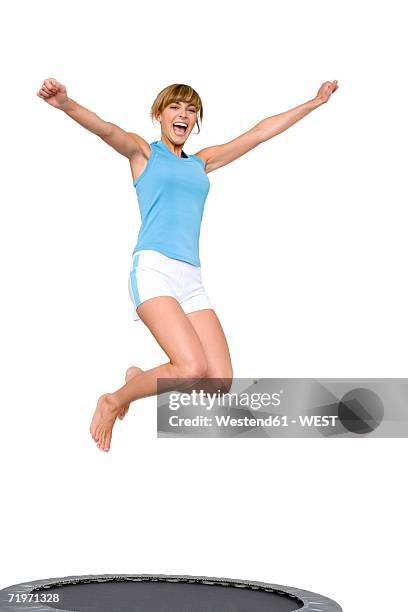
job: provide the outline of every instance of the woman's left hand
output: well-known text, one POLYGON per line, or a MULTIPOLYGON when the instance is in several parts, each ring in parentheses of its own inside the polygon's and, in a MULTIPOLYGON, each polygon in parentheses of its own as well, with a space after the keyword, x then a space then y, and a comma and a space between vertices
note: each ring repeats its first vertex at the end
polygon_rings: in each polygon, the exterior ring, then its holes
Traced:
POLYGON ((339 81, 336 80, 332 81, 328 81, 323 83, 319 89, 318 93, 317 93, 316 97, 321 103, 325 103, 329 100, 331 95, 338 89, 338 82, 339 81))

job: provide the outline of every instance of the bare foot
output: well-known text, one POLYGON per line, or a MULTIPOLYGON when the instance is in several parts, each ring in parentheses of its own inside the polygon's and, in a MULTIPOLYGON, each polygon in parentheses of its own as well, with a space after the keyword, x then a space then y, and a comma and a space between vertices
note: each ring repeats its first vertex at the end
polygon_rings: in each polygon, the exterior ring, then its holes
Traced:
POLYGON ((101 396, 98 400, 91 424, 90 429, 91 434, 99 449, 106 452, 109 450, 112 436, 112 431, 119 412, 120 412, 122 407, 118 406, 117 402, 112 394, 107 393, 101 396))
MULTIPOLYGON (((140 368, 135 366, 132 366, 127 369, 125 376, 125 381, 127 382, 144 371, 140 368)), ((127 405, 123 407, 118 416, 119 420, 123 420, 129 409, 129 404, 127 404, 127 405)))

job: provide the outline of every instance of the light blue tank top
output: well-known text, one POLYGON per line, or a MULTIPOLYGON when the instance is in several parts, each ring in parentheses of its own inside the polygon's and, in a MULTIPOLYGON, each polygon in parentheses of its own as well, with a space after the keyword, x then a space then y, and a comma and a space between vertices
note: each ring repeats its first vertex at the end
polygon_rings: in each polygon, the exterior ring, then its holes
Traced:
POLYGON ((199 240, 201 223, 205 202, 210 186, 210 182, 204 169, 205 163, 201 158, 195 155, 180 157, 171 151, 162 140, 150 143, 151 153, 144 171, 134 182, 141 215, 141 225, 136 246, 132 253, 144 249, 155 250, 169 257, 187 262, 195 266, 200 266, 199 249, 199 240))

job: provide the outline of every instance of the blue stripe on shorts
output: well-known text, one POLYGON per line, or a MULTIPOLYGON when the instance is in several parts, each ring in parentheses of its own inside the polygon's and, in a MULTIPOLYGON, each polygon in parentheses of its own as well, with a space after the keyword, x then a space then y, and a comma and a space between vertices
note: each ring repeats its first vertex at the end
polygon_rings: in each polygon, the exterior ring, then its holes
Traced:
POLYGON ((130 274, 130 280, 131 296, 136 308, 139 306, 141 302, 137 285, 136 270, 138 263, 140 255, 135 255, 133 261, 132 268, 130 274))

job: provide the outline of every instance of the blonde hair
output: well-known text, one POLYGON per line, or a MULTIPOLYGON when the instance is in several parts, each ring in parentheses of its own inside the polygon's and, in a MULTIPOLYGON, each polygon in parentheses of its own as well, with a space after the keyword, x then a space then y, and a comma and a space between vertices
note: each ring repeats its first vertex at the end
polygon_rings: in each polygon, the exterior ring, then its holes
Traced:
MULTIPOLYGON (((177 102, 182 101, 186 103, 195 105, 197 112, 197 117, 199 116, 202 123, 203 115, 203 108, 201 99, 197 92, 193 88, 188 85, 182 84, 173 84, 168 86, 159 93, 154 101, 150 111, 150 116, 152 120, 156 118, 157 113, 161 113, 167 106, 173 102, 177 102)), ((197 118, 198 133, 200 132, 200 126, 197 118)))

